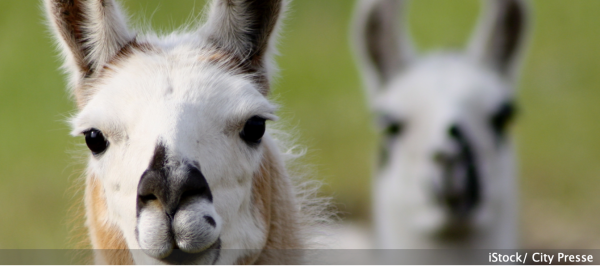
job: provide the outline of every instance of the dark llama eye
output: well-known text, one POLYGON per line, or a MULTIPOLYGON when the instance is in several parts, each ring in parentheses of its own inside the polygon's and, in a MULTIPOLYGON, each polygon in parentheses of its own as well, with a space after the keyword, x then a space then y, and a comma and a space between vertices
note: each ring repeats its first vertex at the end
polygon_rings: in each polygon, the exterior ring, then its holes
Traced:
POLYGON ((509 124, 511 123, 514 118, 516 114, 516 105, 512 102, 506 102, 500 106, 498 110, 491 116, 490 120, 490 125, 495 135, 500 139, 504 137, 509 124))
POLYGON ((254 116, 247 121, 243 129, 240 133, 240 137, 248 144, 256 144, 260 143, 265 132, 265 122, 266 120, 257 116, 254 116))
POLYGON ((385 134, 388 136, 396 136, 402 133, 404 129, 404 127, 403 123, 397 122, 398 123, 393 123, 388 126, 385 130, 385 134))
POLYGON ((107 149, 109 144, 108 142, 100 131, 96 129, 91 129, 85 132, 84 132, 86 143, 88 147, 94 155, 97 155, 102 153, 107 149))

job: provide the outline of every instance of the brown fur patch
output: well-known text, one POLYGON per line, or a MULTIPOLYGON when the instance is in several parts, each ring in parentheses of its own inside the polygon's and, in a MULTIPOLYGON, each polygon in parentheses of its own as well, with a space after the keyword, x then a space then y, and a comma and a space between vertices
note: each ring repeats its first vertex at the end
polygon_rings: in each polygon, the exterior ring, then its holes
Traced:
POLYGON ((85 84, 76 87, 73 93, 74 95, 75 102, 79 110, 82 110, 92 97, 95 93, 92 89, 91 84, 89 84, 83 83, 85 84))
POLYGON ((267 237, 266 243, 260 255, 253 262, 248 259, 242 259, 239 263, 270 264, 296 264, 300 262, 300 253, 299 249, 303 249, 303 244, 299 235, 300 226, 298 212, 292 185, 290 180, 287 175, 283 162, 280 158, 275 155, 275 146, 272 146, 265 141, 263 159, 260 170, 256 173, 253 182, 252 198, 256 213, 262 218, 266 225, 267 237))
POLYGON ((273 178, 276 173, 272 172, 270 155, 267 151, 264 157, 259 170, 254 177, 252 189, 252 195, 253 205, 257 213, 262 219, 266 226, 265 230, 268 232, 269 230, 271 218, 272 190, 272 184, 273 178))
POLYGON ((215 52, 206 56, 207 55, 202 55, 197 59, 200 61, 208 61, 212 63, 220 63, 227 62, 225 61, 231 57, 222 52, 215 52))
POLYGON ((146 53, 156 51, 156 48, 149 43, 145 42, 139 42, 135 39, 134 39, 122 47, 116 55, 112 57, 104 67, 105 68, 112 65, 118 65, 119 62, 124 60, 130 57, 137 51, 146 53))
POLYGON ((126 265, 133 264, 133 260, 125 240, 121 231, 115 225, 110 225, 107 221, 107 208, 104 190, 100 181, 93 176, 88 178, 86 186, 85 201, 87 212, 87 225, 92 243, 92 245, 95 250, 95 260, 97 264, 126 265))
POLYGON ((206 55, 208 56, 202 56, 197 59, 200 61, 206 61, 229 70, 237 74, 246 74, 250 76, 258 88, 259 92, 265 96, 267 96, 270 90, 270 85, 264 69, 250 64, 250 62, 231 53, 218 49, 212 49, 213 52, 206 55))
POLYGON ((256 254, 254 255, 250 255, 237 259, 237 261, 233 264, 236 265, 250 265, 255 264, 256 261, 260 254, 256 254))
MULTIPOLYGON (((252 185, 252 196, 253 216, 261 218, 264 229, 263 234, 268 238, 263 246, 267 245, 271 225, 272 197, 272 183, 276 173, 272 171, 273 164, 272 163, 271 154, 267 148, 265 148, 265 152, 259 171, 254 174, 252 185)), ((260 256, 260 252, 259 254, 249 255, 245 257, 238 259, 235 264, 242 265, 247 265, 255 263, 260 256)))

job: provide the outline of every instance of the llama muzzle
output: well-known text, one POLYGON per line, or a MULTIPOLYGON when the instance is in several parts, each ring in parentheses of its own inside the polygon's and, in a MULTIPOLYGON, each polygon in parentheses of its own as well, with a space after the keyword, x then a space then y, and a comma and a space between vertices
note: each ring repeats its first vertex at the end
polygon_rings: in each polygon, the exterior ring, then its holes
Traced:
POLYGON ((200 253, 210 248, 214 248, 219 239, 222 222, 214 207, 211 190, 204 176, 199 168, 186 162, 166 158, 166 147, 158 145, 154 157, 149 167, 140 178, 137 194, 137 222, 136 233, 140 247, 150 256, 159 259, 163 259, 169 256, 177 249, 189 254, 200 253))
POLYGON ((478 168, 476 164, 473 150, 463 130, 459 127, 455 125, 449 129, 449 135, 453 142, 457 147, 457 152, 451 155, 437 155, 435 159, 440 167, 442 172, 441 177, 441 182, 435 192, 440 203, 447 208, 452 216, 459 219, 467 218, 477 206, 480 200, 480 182, 478 168))

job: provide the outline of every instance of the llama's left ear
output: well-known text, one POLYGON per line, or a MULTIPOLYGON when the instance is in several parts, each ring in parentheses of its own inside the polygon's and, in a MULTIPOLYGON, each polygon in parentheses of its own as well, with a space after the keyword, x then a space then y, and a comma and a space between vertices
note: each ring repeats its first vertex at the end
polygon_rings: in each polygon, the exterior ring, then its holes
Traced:
POLYGON ((208 20, 202 29, 204 35, 208 36, 209 40, 215 48, 229 54, 236 63, 235 66, 254 78, 262 93, 266 95, 269 90, 269 79, 274 67, 272 56, 275 52, 274 41, 278 27, 288 0, 213 0, 209 9, 208 20))
POLYGON ((91 75, 114 57, 123 47, 134 39, 134 35, 128 30, 125 18, 114 0, 44 0, 49 21, 65 58, 65 67, 70 74, 72 87, 79 85, 83 80, 91 75))
POLYGON ((486 3, 486 10, 482 15, 479 26, 472 39, 469 46, 469 51, 475 59, 491 65, 509 78, 515 76, 516 69, 518 65, 520 55, 525 43, 527 36, 529 21, 529 8, 525 0, 492 0, 490 1, 481 1, 486 3))
POLYGON ((407 6, 405 0, 362 0, 357 2, 353 30, 353 45, 367 90, 367 94, 371 98, 396 76, 401 70, 412 62, 416 55, 408 29, 407 6))

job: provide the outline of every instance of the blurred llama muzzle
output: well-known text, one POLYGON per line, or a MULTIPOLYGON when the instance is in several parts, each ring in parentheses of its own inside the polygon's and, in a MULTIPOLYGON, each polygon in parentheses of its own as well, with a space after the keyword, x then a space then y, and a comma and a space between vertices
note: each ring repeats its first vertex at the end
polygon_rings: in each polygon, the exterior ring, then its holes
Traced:
POLYGON ((452 126, 449 130, 450 136, 458 148, 456 153, 450 154, 446 154, 438 153, 434 158, 441 171, 440 179, 434 190, 435 196, 439 203, 446 208, 453 217, 460 218, 467 218, 479 204, 481 192, 481 185, 479 173, 476 162, 476 158, 470 143, 462 130, 457 126, 452 126))

